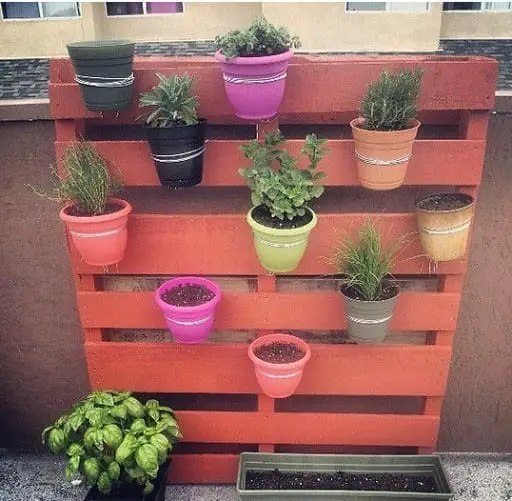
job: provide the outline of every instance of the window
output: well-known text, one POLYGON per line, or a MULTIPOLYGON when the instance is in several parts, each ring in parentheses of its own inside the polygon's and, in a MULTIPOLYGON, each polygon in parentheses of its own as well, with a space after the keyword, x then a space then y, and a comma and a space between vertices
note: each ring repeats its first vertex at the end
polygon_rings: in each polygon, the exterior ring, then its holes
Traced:
POLYGON ((488 11, 508 11, 512 10, 512 2, 443 2, 443 11, 481 11, 483 10, 488 11))
POLYGON ((107 16, 125 16, 134 15, 157 14, 166 14, 183 12, 183 2, 106 2, 107 16))
POLYGON ((3 19, 7 20, 14 19, 40 19, 51 18, 74 17, 80 17, 79 2, 2 2, 1 5, 3 19))
POLYGON ((347 2, 346 11, 358 11, 362 12, 379 11, 409 12, 426 12, 429 8, 429 2, 357 2, 347 2))

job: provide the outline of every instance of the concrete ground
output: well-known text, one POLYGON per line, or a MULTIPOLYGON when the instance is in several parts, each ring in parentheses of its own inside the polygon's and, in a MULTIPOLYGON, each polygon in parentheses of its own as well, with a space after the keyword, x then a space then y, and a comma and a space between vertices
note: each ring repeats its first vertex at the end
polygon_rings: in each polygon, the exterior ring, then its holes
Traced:
MULTIPOLYGON (((50 455, 16 454, 0 451, 0 501, 83 501, 86 490, 83 486, 71 486, 64 481, 63 460, 50 455)), ((454 501, 512 501, 512 454, 441 454, 442 458, 455 494, 454 501)), ((233 486, 176 486, 167 486, 166 499, 176 501, 235 501, 239 499, 233 486)))

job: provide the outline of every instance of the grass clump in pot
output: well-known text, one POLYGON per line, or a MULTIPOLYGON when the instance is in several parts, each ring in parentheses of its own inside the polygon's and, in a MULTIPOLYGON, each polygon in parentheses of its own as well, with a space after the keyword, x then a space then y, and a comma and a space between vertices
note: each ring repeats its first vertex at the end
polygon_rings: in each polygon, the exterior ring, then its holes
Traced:
POLYGON ((56 183, 52 194, 41 193, 32 188, 37 194, 64 205, 70 202, 76 215, 91 216, 101 215, 107 212, 109 199, 121 191, 122 187, 120 180, 111 175, 106 162, 90 143, 81 142, 67 148, 63 156, 64 174, 60 175, 53 169, 56 179, 56 183))
POLYGON ((137 118, 144 118, 147 125, 153 128, 164 128, 181 125, 192 125, 198 123, 197 108, 199 104, 197 98, 192 93, 193 81, 186 72, 181 76, 172 74, 171 78, 157 72, 159 82, 152 90, 141 94, 139 102, 139 108, 151 107, 153 109, 137 118))
POLYGON ((366 222, 358 233, 358 239, 354 240, 349 238, 345 239, 335 253, 333 263, 338 273, 344 274, 341 280, 341 288, 348 296, 365 301, 378 301, 393 296, 397 288, 392 277, 391 272, 400 248, 406 237, 400 238, 386 249, 383 245, 379 231, 372 222, 366 222))
POLYGON ((280 220, 286 219, 291 220, 305 215, 308 209, 309 202, 321 196, 325 188, 318 183, 326 177, 325 173, 317 171, 318 164, 327 151, 324 147, 326 140, 317 138, 315 134, 308 135, 300 152, 308 157, 309 163, 307 169, 302 169, 297 166, 298 160, 280 147, 286 142, 280 130, 270 134, 266 134, 263 143, 254 140, 241 147, 244 156, 252 162, 252 166, 248 168, 243 168, 238 171, 246 179, 251 192, 251 199, 254 207, 263 206, 272 218, 280 220), (274 164, 278 164, 278 168, 273 168, 274 164))
POLYGON ((385 71, 381 74, 380 78, 369 85, 366 95, 361 103, 360 110, 361 115, 364 120, 362 127, 368 130, 385 131, 391 131, 407 129, 412 127, 417 114, 416 103, 420 92, 424 69, 418 69, 391 73, 385 71))
POLYGON ((260 16, 253 21, 249 27, 243 30, 233 30, 225 35, 216 37, 215 41, 217 48, 228 60, 237 57, 254 57, 276 55, 286 52, 292 48, 300 48, 301 44, 297 36, 292 36, 286 27, 277 27, 272 24, 264 17, 260 16))

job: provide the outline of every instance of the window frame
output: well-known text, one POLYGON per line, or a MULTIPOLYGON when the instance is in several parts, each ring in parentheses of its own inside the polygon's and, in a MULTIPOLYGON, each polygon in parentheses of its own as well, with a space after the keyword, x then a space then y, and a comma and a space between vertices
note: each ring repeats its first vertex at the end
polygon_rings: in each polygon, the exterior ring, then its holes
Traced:
MULTIPOLYGON (((426 9, 423 11, 395 11, 390 9, 390 4, 393 3, 392 1, 385 1, 385 10, 349 10, 349 3, 352 3, 347 1, 345 4, 345 12, 351 14, 357 13, 358 14, 364 13, 365 14, 380 14, 386 12, 391 12, 398 15, 407 14, 423 14, 431 12, 432 8, 432 1, 426 1, 426 9)), ((406 2, 395 2, 396 3, 408 3, 406 2)), ((409 3, 420 3, 415 1, 409 3)), ((366 2, 359 2, 362 3, 368 3, 366 2)))
POLYGON ((157 16, 172 16, 181 15, 185 13, 185 2, 176 2, 182 4, 182 12, 154 13, 147 13, 147 4, 146 0, 141 2, 132 2, 135 3, 142 3, 143 9, 143 14, 130 14, 108 15, 107 2, 103 2, 104 6, 105 14, 106 19, 114 18, 112 19, 127 18, 143 18, 157 16))
MULTIPOLYGON (((42 0, 37 2, 33 2, 38 4, 39 18, 5 18, 3 14, 3 9, 0 8, 0 19, 4 22, 27 22, 44 21, 67 20, 77 20, 82 19, 82 15, 81 2, 71 2, 76 4, 77 10, 77 16, 44 16, 43 11, 42 0)), ((0 3, 8 3, 6 2, 0 2, 0 3)))

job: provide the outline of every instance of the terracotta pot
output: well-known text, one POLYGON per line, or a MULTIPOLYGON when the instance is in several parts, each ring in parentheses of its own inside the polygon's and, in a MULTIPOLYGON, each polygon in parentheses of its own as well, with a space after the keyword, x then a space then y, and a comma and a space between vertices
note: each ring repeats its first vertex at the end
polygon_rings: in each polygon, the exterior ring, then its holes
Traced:
POLYGON ((109 202, 117 204, 121 207, 117 212, 95 216, 75 216, 67 214, 72 204, 66 205, 60 212, 60 219, 64 221, 76 248, 86 263, 95 266, 107 266, 119 263, 123 258, 127 242, 127 227, 128 215, 132 212, 132 207, 128 202, 118 199, 110 199, 109 202))
POLYGON ((383 131, 367 130, 361 127, 364 122, 364 118, 356 118, 350 122, 354 139, 359 182, 366 188, 374 190, 391 190, 399 187, 404 181, 408 164, 412 154, 413 144, 421 124, 418 120, 414 120, 414 126, 408 129, 393 131, 383 131))
POLYGON ((249 347, 248 354, 254 365, 256 376, 263 393, 272 398, 285 398, 293 394, 301 380, 304 368, 311 355, 310 349, 306 342, 295 336, 279 333, 262 336, 254 340, 249 347), (262 360, 255 355, 254 350, 259 347, 265 345, 270 344, 275 342, 292 343, 299 347, 306 354, 303 358, 295 362, 283 364, 272 363, 262 360))
POLYGON ((416 211, 421 244, 424 252, 434 261, 450 261, 464 258, 466 254, 470 228, 474 213, 475 200, 469 195, 461 193, 438 193, 424 197, 416 203, 416 211), (448 197, 458 196, 466 206, 460 208, 448 210, 422 209, 421 205, 435 197, 448 197))

